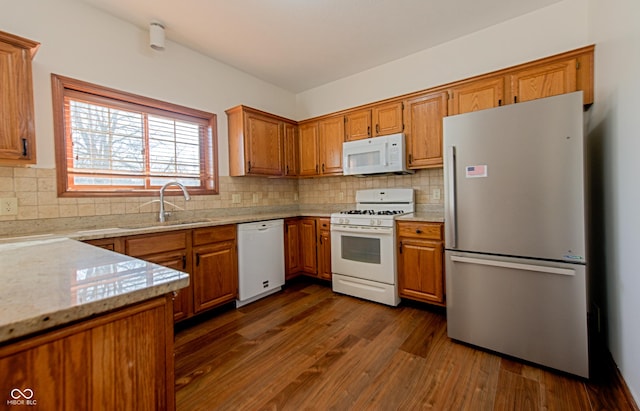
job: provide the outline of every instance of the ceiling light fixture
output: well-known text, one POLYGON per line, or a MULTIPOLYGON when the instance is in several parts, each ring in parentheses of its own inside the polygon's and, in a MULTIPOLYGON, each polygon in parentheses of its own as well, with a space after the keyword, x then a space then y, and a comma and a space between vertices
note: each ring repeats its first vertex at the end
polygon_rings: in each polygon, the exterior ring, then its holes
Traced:
POLYGON ((149 27, 150 45, 151 48, 158 51, 163 51, 165 47, 165 38, 164 25, 158 22, 151 22, 149 27))

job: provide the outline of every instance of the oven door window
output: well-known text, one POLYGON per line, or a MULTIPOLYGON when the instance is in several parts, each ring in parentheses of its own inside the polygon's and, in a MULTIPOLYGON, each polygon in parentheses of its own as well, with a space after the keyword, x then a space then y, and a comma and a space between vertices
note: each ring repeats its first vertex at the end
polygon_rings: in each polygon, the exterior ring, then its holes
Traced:
POLYGON ((342 235, 341 238, 341 258, 347 260, 358 262, 374 264, 381 264, 381 242, 379 238, 361 237, 342 235))

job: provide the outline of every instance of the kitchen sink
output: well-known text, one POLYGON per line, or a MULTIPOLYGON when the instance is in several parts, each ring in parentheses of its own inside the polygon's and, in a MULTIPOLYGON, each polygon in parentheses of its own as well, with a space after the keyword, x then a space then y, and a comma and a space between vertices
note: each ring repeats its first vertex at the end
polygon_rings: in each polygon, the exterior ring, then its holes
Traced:
POLYGON ((123 225, 118 228, 123 229, 140 229, 158 227, 172 226, 176 226, 180 225, 183 226, 187 226, 206 223, 213 223, 221 220, 220 219, 212 218, 202 218, 204 219, 181 220, 161 222, 145 223, 136 224, 128 225, 123 225))

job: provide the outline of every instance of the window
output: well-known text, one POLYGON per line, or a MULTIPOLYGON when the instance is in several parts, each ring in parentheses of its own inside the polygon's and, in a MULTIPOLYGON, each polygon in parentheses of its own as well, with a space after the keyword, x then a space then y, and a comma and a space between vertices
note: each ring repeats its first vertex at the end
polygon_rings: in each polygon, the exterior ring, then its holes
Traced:
POLYGON ((185 185, 191 194, 216 194, 217 188, 216 115, 167 103, 59 76, 52 75, 58 192, 60 196, 102 196, 153 195, 167 181, 177 181, 185 185))

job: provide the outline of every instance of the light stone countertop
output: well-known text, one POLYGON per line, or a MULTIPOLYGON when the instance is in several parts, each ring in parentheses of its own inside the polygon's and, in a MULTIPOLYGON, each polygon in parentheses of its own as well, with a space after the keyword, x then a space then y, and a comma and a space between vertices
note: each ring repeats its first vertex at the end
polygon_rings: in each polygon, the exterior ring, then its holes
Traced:
MULTIPOLYGON (((2 269, 0 279, 4 284, 0 299, 0 343, 68 323, 171 292, 189 286, 188 274, 85 244, 79 241, 233 224, 302 216, 331 217, 327 209, 247 214, 195 219, 157 224, 124 225, 120 227, 110 227, 65 231, 0 238, 0 258, 2 269)), ((442 212, 421 211, 398 217, 398 221, 419 221, 444 222, 442 212)))
POLYGON ((424 212, 416 212, 409 214, 404 215, 397 217, 396 221, 408 221, 429 222, 444 222, 444 214, 441 212, 432 212, 428 211, 424 212))
POLYGON ((164 223, 125 224, 115 227, 103 227, 91 229, 63 230, 48 233, 28 234, 23 236, 15 235, 0 237, 0 244, 24 240, 36 240, 60 238, 67 238, 82 241, 114 237, 165 232, 169 231, 243 223, 303 216, 322 217, 330 217, 331 213, 323 210, 301 212, 295 211, 290 211, 266 213, 245 214, 230 216, 196 218, 185 220, 171 221, 164 223))
POLYGON ((188 286, 189 282, 188 274, 62 237, 9 242, 0 244, 0 253, 2 290, 0 294, 0 344, 16 338, 22 337, 166 294, 188 286))

